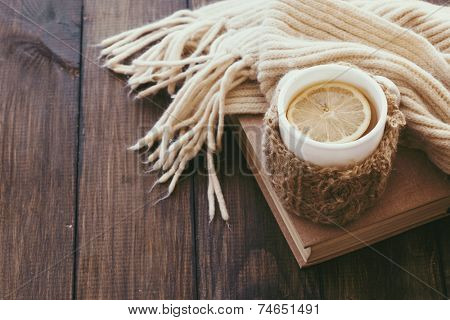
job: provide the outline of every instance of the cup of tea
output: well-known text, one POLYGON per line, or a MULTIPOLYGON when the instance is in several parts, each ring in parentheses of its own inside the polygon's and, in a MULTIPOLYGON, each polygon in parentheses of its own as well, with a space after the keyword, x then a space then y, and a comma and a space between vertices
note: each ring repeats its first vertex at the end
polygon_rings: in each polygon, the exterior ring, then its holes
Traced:
POLYGON ((285 75, 280 81, 277 88, 278 92, 277 105, 278 110, 280 135, 287 148, 299 158, 319 166, 343 168, 351 166, 364 160, 375 151, 381 140, 384 132, 388 109, 386 96, 379 83, 372 77, 361 70, 348 66, 337 64, 327 64, 300 70, 294 70, 285 75), (297 113, 303 122, 308 124, 308 131, 296 124, 295 119, 297 113), (330 137, 334 132, 343 132, 339 138, 330 137), (345 128, 338 128, 341 124, 348 127, 349 134, 345 137, 345 128), (325 138, 320 138, 320 130, 324 131, 325 138), (352 117, 351 110, 356 110, 356 116, 352 117), (292 108, 297 108, 296 113, 292 112, 292 108))

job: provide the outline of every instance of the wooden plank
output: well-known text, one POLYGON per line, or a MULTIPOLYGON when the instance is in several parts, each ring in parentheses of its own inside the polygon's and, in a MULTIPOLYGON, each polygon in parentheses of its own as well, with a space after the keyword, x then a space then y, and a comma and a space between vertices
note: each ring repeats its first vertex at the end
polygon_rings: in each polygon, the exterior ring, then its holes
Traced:
MULTIPOLYGON (((195 177, 196 238, 198 274, 198 293, 200 299, 269 299, 273 298, 284 299, 320 299, 320 276, 317 269, 300 270, 253 176, 233 136, 233 131, 228 128, 224 139, 224 149, 217 161, 224 195, 231 216, 229 229, 218 215, 212 223, 208 223, 208 206, 206 198, 208 178, 201 174, 195 177)), ((203 0, 191 0, 191 9, 213 1, 203 0)))
POLYGON ((82 1, 66 0, 8 0, 0 2, 0 93, 0 271, 0 297, 10 299, 70 299, 72 294, 73 251, 76 183, 79 64, 79 53, 82 1))
POLYGON ((217 162, 221 174, 219 178, 231 217, 229 229, 219 215, 212 223, 208 223, 208 216, 206 196, 208 178, 204 175, 196 175, 195 194, 198 266, 198 284, 199 298, 206 299, 320 299, 320 276, 318 268, 300 269, 285 240, 253 176, 238 145, 232 136, 232 132, 229 127, 225 136, 225 146, 217 162))
POLYGON ((450 249, 449 251, 450 245, 450 217, 440 221, 434 224, 435 230, 438 235, 439 243, 439 250, 441 261, 440 260, 441 274, 443 284, 442 285, 445 289, 444 293, 448 297, 450 293, 450 249))
POLYGON ((112 73, 100 68, 96 63, 99 50, 92 45, 111 35, 165 16, 178 9, 185 8, 185 1, 103 0, 85 2, 84 47, 85 62, 83 66, 82 131, 83 129, 79 207, 79 253, 77 265, 77 299, 172 299, 195 298, 195 270, 193 266, 193 240, 190 210, 190 183, 188 179, 180 183, 175 192, 168 200, 152 205, 165 191, 165 187, 148 193, 155 176, 144 176, 137 154, 126 151, 126 147, 148 130, 161 114, 162 106, 167 107, 168 97, 160 97, 153 102, 149 100, 135 103, 128 97, 124 82, 112 73))
POLYGON ((439 252, 434 231, 434 225, 442 222, 437 221, 380 243, 373 246, 319 265, 322 272, 324 295, 327 299, 439 299, 445 297, 445 289, 442 282, 439 261, 439 252))
MULTIPOLYGON (((329 299, 431 299, 444 298, 447 294, 442 267, 450 269, 450 259, 441 263, 441 251, 438 245, 438 237, 435 231, 436 227, 443 224, 443 219, 385 241, 374 246, 373 249, 367 248, 334 260, 321 265, 324 297, 329 299)), ((433 0, 428 1, 437 4, 444 4, 446 0, 433 0)), ((445 242, 448 237, 448 228, 443 237, 445 242)))

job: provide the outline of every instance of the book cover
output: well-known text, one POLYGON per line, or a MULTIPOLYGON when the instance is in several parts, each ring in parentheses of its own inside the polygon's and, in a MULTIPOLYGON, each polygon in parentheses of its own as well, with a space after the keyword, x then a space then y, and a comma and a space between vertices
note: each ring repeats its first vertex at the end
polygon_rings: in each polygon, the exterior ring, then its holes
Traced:
POLYGON ((230 121, 242 129, 239 140, 242 149, 261 189, 294 255, 301 266, 312 265, 355 250, 390 237, 436 219, 446 216, 450 203, 450 179, 429 161, 421 151, 400 147, 394 165, 386 190, 377 204, 356 221, 344 226, 329 226, 312 223, 308 220, 286 212, 279 201, 271 185, 269 177, 263 166, 263 155, 262 150, 263 128, 262 115, 244 115, 231 117, 230 121))

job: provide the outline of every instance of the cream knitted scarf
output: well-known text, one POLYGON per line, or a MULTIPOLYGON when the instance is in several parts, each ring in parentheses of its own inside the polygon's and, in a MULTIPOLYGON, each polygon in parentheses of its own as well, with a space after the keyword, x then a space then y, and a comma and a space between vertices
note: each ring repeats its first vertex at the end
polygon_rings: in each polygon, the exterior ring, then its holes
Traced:
POLYGON ((226 0, 193 11, 183 10, 157 22, 116 35, 103 41, 101 54, 105 59, 105 66, 116 72, 129 76, 128 85, 137 92, 137 98, 149 97, 165 87, 173 97, 173 101, 153 128, 130 149, 135 150, 145 147, 149 148, 148 162, 153 164, 153 170, 163 169, 163 173, 156 183, 169 182, 168 195, 172 192, 187 163, 206 145, 209 175, 208 199, 210 220, 214 217, 214 202, 216 197, 223 219, 228 220, 228 214, 215 170, 212 154, 220 149, 225 114, 265 113, 278 81, 287 71, 333 62, 348 63, 374 75, 383 76, 393 81, 401 92, 401 109, 407 119, 407 133, 403 143, 424 150, 432 161, 446 173, 450 173, 450 8, 437 6, 418 1, 390 0, 226 0))

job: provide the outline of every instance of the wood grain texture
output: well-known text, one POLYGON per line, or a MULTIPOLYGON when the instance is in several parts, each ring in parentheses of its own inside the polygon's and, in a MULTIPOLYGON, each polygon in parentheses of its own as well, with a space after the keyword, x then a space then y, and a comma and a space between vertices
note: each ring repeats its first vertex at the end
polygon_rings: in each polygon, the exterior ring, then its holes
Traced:
MULTIPOLYGON (((373 249, 367 248, 320 265, 323 276, 322 278, 325 297, 331 299, 441 299, 447 296, 450 274, 450 258, 447 252, 450 245, 448 218, 421 227, 375 245, 373 249), (440 239, 435 230, 440 230, 440 239)), ((440 5, 448 5, 448 0, 428 0, 428 2, 440 5)))
POLYGON ((7 0, 0 3, 0 203, 0 298, 15 299, 70 299, 72 286, 74 223, 75 212, 77 141, 79 70, 79 53, 81 14, 81 1, 67 0, 7 0))
POLYGON ((322 264, 318 266, 321 270, 324 292, 324 296, 328 299, 442 299, 446 295, 442 280, 439 262, 440 256, 434 231, 434 224, 438 224, 442 221, 437 221, 372 246, 322 264))
POLYGON ((442 286, 446 289, 444 293, 448 298, 450 294, 450 231, 450 218, 447 218, 434 224, 434 229, 437 235, 438 239, 440 258, 440 265, 442 282, 442 286))
POLYGON ((81 145, 81 163, 79 223, 77 270, 77 299, 180 299, 195 298, 195 278, 193 238, 190 209, 190 182, 188 178, 179 184, 169 200, 152 205, 165 191, 165 186, 148 193, 155 176, 144 176, 137 154, 126 151, 126 147, 132 144, 160 117, 162 108, 168 105, 168 97, 159 97, 153 101, 147 100, 135 104, 128 96, 124 81, 96 64, 99 51, 93 45, 108 36, 165 16, 178 9, 185 8, 186 1, 103 0, 85 2, 84 39, 83 89, 82 108, 83 112, 82 123, 83 137, 81 145))
POLYGON ((198 268, 198 290, 200 299, 320 299, 320 276, 317 269, 300 269, 283 236, 235 140, 232 136, 233 131, 228 128, 225 138, 225 146, 217 162, 221 173, 219 177, 229 212, 231 216, 229 228, 218 215, 212 223, 208 222, 208 205, 206 200, 207 178, 204 174, 196 176, 195 188, 196 228, 198 268))
MULTIPOLYGON (((201 175, 196 176, 195 189, 196 229, 198 268, 198 286, 199 298, 206 299, 320 299, 320 275, 317 269, 300 269, 287 244, 246 162, 244 157, 232 135, 239 133, 229 129, 225 137, 225 146, 218 160, 221 173, 220 179, 230 216, 230 229, 218 216, 210 225, 208 221, 208 207, 206 199, 207 185, 207 177, 201 175)), ((193 0, 190 6, 194 8, 213 1, 193 0)))

